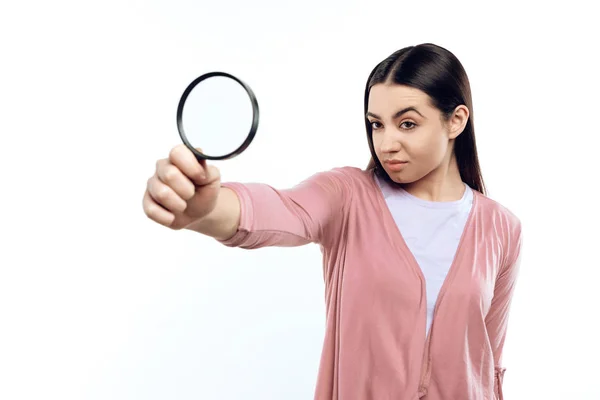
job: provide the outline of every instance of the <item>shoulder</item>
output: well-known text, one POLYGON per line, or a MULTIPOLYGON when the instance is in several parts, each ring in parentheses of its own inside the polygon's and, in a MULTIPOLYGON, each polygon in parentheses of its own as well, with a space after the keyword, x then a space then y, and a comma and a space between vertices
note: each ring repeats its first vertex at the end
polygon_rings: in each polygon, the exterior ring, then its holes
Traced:
POLYGON ((505 250, 505 260, 514 260, 520 254, 522 239, 522 223, 519 217, 511 210, 497 201, 490 198, 474 190, 478 202, 480 213, 484 215, 486 222, 495 234, 501 238, 502 245, 505 250))
POLYGON ((515 213, 508 208, 497 201, 490 198, 474 190, 481 212, 492 219, 495 222, 501 224, 502 229, 513 230, 521 230, 521 220, 515 213))
POLYGON ((355 187, 363 185, 370 185, 374 182, 373 177, 373 172, 370 170, 361 169, 357 167, 349 166, 345 166, 341 167, 336 167, 326 172, 329 174, 334 175, 345 182, 348 186, 355 187))
POLYGON ((366 170, 351 166, 342 166, 319 172, 313 175, 310 180, 318 181, 319 183, 326 184, 341 185, 347 190, 352 190, 367 186, 372 186, 374 182, 373 178, 372 171, 366 170))

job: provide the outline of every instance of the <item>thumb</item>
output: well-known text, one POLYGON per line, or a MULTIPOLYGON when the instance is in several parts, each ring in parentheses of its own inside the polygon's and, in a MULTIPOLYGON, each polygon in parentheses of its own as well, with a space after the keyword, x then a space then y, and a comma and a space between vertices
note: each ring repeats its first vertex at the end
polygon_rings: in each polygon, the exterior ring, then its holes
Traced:
MULTIPOLYGON (((194 157, 198 163, 200 168, 194 168, 195 172, 191 177, 195 184, 202 185, 206 183, 204 183, 207 179, 207 163, 205 159, 198 157, 194 157)), ((203 154, 202 149, 198 147, 193 148, 203 154)))
POLYGON ((211 183, 219 182, 221 177, 219 169, 213 165, 209 165, 205 167, 205 169, 206 177, 204 181, 204 185, 213 184, 211 183))
MULTIPOLYGON (((199 163, 202 168, 203 176, 197 179, 197 184, 202 185, 200 186, 208 185, 215 182, 220 180, 220 173, 219 169, 212 165, 208 165, 206 159, 199 159, 199 163)), ((196 150, 203 154, 202 148, 196 146, 196 150)))

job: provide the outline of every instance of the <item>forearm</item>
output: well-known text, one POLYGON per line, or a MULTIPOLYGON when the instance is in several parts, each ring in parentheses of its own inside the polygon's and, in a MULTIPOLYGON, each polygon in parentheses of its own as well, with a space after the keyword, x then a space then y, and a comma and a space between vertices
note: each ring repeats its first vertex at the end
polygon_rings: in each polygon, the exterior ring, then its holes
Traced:
POLYGON ((347 189, 343 174, 338 171, 329 171, 316 174, 291 188, 279 190, 266 184, 230 182, 222 184, 215 209, 201 220, 189 225, 188 229, 213 237, 228 246, 252 249, 268 246, 300 246, 311 242, 324 243, 327 237, 337 237, 341 212, 343 212, 347 189))
POLYGON ((231 238, 236 232, 240 222, 241 208, 240 201, 236 193, 229 188, 221 187, 214 210, 206 216, 199 220, 192 223, 185 228, 214 238, 218 240, 225 240, 231 238))

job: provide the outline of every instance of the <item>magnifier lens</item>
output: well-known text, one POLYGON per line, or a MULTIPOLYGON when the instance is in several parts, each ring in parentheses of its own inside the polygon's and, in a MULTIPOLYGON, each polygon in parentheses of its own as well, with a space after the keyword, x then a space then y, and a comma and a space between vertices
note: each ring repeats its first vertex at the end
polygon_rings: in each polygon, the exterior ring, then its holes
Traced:
POLYGON ((258 123, 258 104, 250 88, 232 76, 224 73, 210 73, 202 76, 190 84, 181 99, 178 110, 178 126, 181 138, 187 146, 197 150, 197 158, 220 159, 230 158, 239 154, 249 145, 255 134, 258 123))

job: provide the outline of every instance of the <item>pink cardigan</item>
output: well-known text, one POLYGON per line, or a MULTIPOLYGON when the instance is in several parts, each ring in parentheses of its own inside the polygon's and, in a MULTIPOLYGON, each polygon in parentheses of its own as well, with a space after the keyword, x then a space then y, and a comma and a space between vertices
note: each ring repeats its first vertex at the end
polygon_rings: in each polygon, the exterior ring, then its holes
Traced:
POLYGON ((326 291, 326 330, 314 399, 322 400, 501 400, 504 369, 501 362, 511 300, 519 267, 521 240, 521 225, 518 218, 498 203, 475 191, 473 205, 453 263, 439 294, 430 333, 426 336, 426 294, 424 277, 395 223, 372 173, 352 167, 343 167, 316 174, 291 189, 278 190, 264 184, 223 183, 238 194, 241 202, 241 219, 238 231, 232 238, 220 242, 226 245, 252 249, 268 246, 295 246, 318 242, 323 254, 323 269, 326 291))

